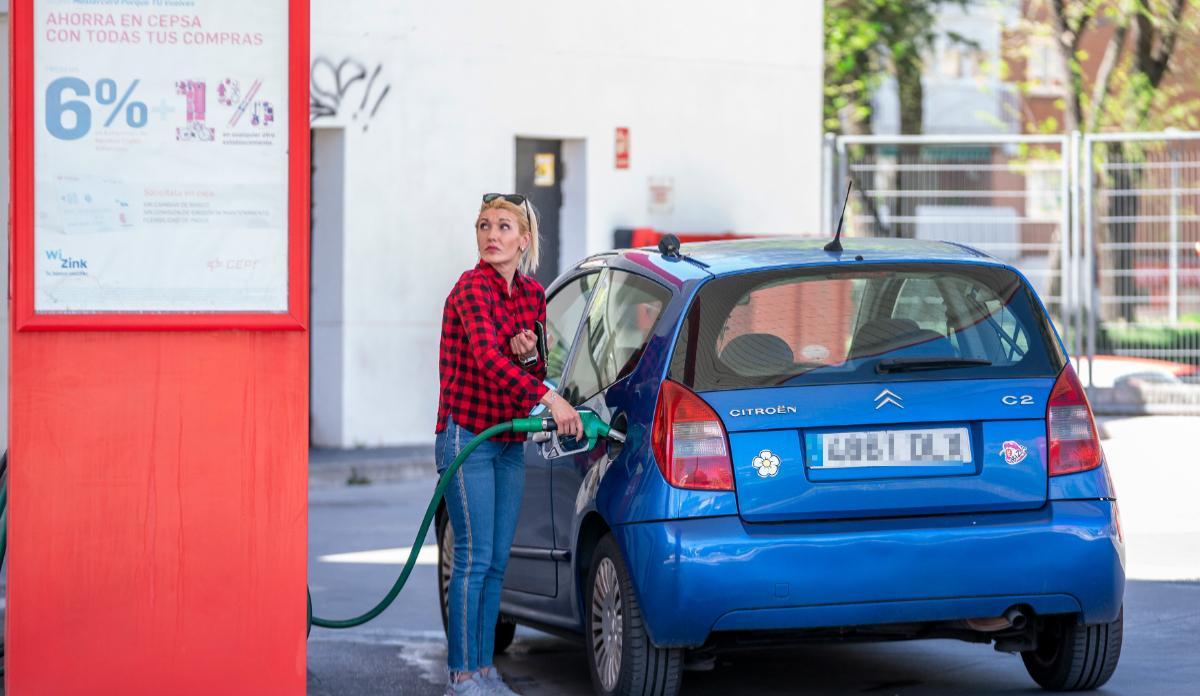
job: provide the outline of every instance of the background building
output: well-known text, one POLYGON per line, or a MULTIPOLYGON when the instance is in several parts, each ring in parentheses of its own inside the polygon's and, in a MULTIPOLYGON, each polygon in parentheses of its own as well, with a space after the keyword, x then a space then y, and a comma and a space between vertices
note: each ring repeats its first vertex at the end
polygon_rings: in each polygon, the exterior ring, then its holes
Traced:
MULTIPOLYGON (((1020 9, 1016 0, 995 0, 963 6, 950 2, 936 9, 936 43, 926 57, 923 75, 923 133, 944 135, 998 133, 1014 133, 1020 130, 1020 98, 1016 86, 1006 78, 1000 64, 1004 49, 1005 29, 1017 21, 1020 9)), ((871 133, 883 135, 900 134, 899 100, 896 79, 887 77, 872 98, 871 133)))
POLYGON ((431 443, 437 399, 437 345, 443 301, 459 274, 477 261, 472 225, 482 192, 530 192, 543 217, 544 279, 588 253, 611 248, 615 229, 648 225, 671 232, 816 233, 820 225, 822 3, 756 0, 738 5, 712 0, 665 0, 648 4, 625 0, 597 5, 516 1, 501 7, 478 0, 448 4, 362 0, 317 0, 313 5, 313 260, 312 443, 327 448, 431 443), (628 167, 619 167, 615 140, 628 133, 628 167))

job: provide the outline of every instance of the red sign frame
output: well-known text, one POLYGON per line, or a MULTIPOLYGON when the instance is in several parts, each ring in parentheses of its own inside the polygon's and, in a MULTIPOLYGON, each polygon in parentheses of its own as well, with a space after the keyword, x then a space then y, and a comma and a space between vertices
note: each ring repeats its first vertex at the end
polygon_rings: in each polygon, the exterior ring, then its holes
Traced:
POLYGON ((308 298, 306 293, 308 270, 310 122, 309 117, 309 0, 287 0, 289 13, 288 64, 289 153, 288 172, 288 312, 154 312, 36 313, 34 305, 34 134, 35 124, 34 63, 34 0, 12 0, 10 14, 11 29, 10 168, 11 195, 9 299, 15 331, 66 330, 306 330, 308 322, 308 298))

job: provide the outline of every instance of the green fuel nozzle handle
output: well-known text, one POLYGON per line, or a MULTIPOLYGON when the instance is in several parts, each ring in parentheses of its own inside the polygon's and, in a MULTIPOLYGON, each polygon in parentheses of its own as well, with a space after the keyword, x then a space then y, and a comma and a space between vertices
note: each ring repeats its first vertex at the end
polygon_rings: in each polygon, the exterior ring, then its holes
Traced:
MULTIPOLYGON (((579 414, 583 425, 583 434, 588 442, 588 449, 593 449, 600 438, 609 438, 619 442, 625 442, 625 436, 622 432, 615 430, 598 415, 594 412, 589 410, 580 410, 579 414)), ((513 420, 513 432, 529 432, 556 431, 556 424, 552 417, 530 417, 513 420)))
POLYGON ((518 418, 512 420, 512 432, 529 433, 554 430, 556 426, 552 418, 537 416, 536 417, 518 418))

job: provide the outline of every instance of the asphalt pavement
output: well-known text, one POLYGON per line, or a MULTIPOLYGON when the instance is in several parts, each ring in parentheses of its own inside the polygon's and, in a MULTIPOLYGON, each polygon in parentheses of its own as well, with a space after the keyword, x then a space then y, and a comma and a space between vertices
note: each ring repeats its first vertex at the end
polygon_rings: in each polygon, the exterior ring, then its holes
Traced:
MULTIPOLYGON (((1128 548, 1125 643, 1120 665, 1103 694, 1200 694, 1200 507, 1193 502, 1200 485, 1200 460, 1194 440, 1200 432, 1200 418, 1145 417, 1101 420, 1102 436, 1118 493, 1128 548)), ((432 464, 417 450, 316 452, 310 497, 309 575, 317 615, 342 619, 365 611, 386 593, 406 556, 433 487, 432 464)), ((745 693, 763 694, 1029 694, 1038 692, 1016 656, 994 652, 989 646, 938 640, 879 644, 829 644, 723 655, 711 670, 684 673, 684 695, 745 693)), ((445 677, 445 648, 436 593, 436 560, 431 536, 407 587, 388 611, 364 627, 342 631, 314 628, 308 647, 308 693, 314 696, 440 694, 445 677)), ((591 694, 583 645, 520 627, 512 647, 496 661, 500 670, 520 694, 565 696, 591 694)))
MULTIPOLYGON (((739 653, 722 658, 711 671, 685 673, 681 692, 691 696, 742 694, 859 694, 863 693, 932 695, 1040 693, 1016 656, 994 652, 989 646, 940 640, 891 643, 810 646, 739 653)), ((1196 650, 1196 633, 1200 623, 1200 584, 1133 581, 1127 589, 1125 644, 1119 667, 1102 694, 1194 695, 1200 682, 1200 666, 1196 650)), ((309 645, 308 677, 309 695, 441 694, 445 648, 439 629, 431 632, 415 629, 378 629, 338 637, 315 634, 309 645)), ((514 689, 526 695, 586 696, 591 693, 584 653, 579 644, 520 629, 513 645, 496 663, 514 689)))
MULTIPOLYGON (((1196 694, 1200 680, 1200 512, 1193 500, 1200 481, 1200 467, 1190 438, 1200 431, 1200 418, 1151 417, 1101 420, 1102 435, 1118 491, 1128 547, 1125 642, 1120 665, 1104 694, 1196 694)), ((852 693, 915 694, 1025 694, 1039 692, 1016 656, 996 652, 988 646, 944 640, 872 644, 831 644, 742 652, 721 657, 712 670, 685 673, 683 694, 829 694, 852 693)), ((315 485, 310 493, 310 575, 316 614, 338 619, 364 611, 386 592, 405 557, 433 485, 431 465, 367 485, 315 485)), ((407 587, 390 610, 365 627, 343 631, 314 630, 309 643, 308 677, 310 695, 439 694, 444 683, 445 645, 437 602, 435 554, 427 547, 407 587)), ((583 645, 521 628, 512 647, 496 663, 517 691, 524 694, 584 695, 591 693, 583 645)))

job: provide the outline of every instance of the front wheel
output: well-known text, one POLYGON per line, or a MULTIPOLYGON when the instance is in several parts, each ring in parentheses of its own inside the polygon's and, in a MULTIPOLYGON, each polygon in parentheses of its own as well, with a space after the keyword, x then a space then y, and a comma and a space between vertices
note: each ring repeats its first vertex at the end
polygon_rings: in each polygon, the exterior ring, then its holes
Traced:
POLYGON ((1055 691, 1075 691, 1096 689, 1107 682, 1116 668, 1121 651, 1123 634, 1123 609, 1114 622, 1094 625, 1078 624, 1075 617, 1050 617, 1038 632, 1036 650, 1022 652, 1022 658, 1029 675, 1043 688, 1055 691))
POLYGON ((678 693, 682 670, 682 650, 659 648, 652 644, 646 631, 641 610, 633 590, 631 580, 616 543, 611 535, 605 535, 594 552, 587 583, 586 641, 591 677, 595 693, 605 696, 673 696, 678 693))
MULTIPOLYGON (((453 567, 454 531, 445 514, 440 514, 437 523, 438 553, 438 591, 442 622, 444 631, 448 631, 448 590, 453 567)), ((515 636, 516 624, 502 615, 497 621, 494 639, 494 654, 502 654, 512 643, 515 636)))

